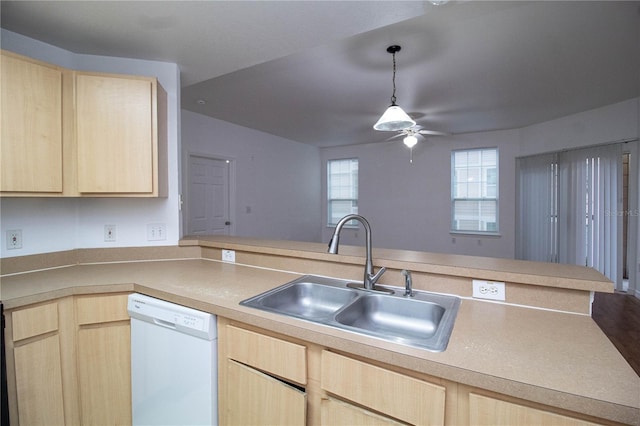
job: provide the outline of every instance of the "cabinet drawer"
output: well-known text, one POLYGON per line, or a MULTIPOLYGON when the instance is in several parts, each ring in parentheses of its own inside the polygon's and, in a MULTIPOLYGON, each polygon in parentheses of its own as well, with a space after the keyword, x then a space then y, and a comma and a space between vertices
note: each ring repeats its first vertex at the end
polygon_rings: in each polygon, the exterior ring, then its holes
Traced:
POLYGON ((227 330, 228 334, 227 357, 298 384, 305 385, 307 380, 306 367, 306 350, 304 346, 228 325, 227 330))
POLYGON ((58 304, 54 302, 12 312, 13 341, 17 341, 51 332, 58 330, 58 304))
POLYGON ((114 294, 116 295, 96 296, 87 296, 79 297, 76 302, 77 318, 78 325, 83 325, 128 320, 129 316, 127 310, 127 294, 114 294))
POLYGON ((430 425, 440 425, 444 424, 445 402, 445 387, 430 383, 324 350, 322 356, 321 387, 326 391, 411 424, 430 425))

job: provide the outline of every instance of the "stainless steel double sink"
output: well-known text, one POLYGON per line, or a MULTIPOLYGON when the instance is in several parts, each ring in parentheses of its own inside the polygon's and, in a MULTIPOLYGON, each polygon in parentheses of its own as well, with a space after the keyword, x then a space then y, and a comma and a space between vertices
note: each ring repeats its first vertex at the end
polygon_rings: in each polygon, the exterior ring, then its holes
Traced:
POLYGON ((393 342, 437 352, 445 351, 452 331, 460 302, 458 297, 413 290, 414 295, 410 297, 404 296, 404 289, 388 286, 382 286, 386 292, 380 292, 349 287, 350 281, 310 275, 306 275, 288 283, 240 302, 241 305, 289 316, 393 342))

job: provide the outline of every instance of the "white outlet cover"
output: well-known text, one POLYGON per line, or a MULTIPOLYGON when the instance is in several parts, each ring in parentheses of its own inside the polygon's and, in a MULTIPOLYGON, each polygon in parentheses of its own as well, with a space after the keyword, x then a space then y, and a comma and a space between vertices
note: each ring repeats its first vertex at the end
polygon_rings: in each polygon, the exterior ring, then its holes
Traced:
POLYGON ((492 300, 505 301, 506 295, 504 282, 497 282, 481 280, 472 280, 473 294, 471 295, 475 298, 487 299, 492 300))
POLYGON ((22 249, 22 232, 19 228, 15 230, 10 230, 6 231, 6 246, 8 250, 17 249, 22 249))
POLYGON ((116 240, 116 225, 104 225, 104 241, 107 242, 115 242, 116 240))
POLYGON ((235 262, 235 251, 233 250, 222 250, 222 261, 229 262, 235 262))
POLYGON ((162 223, 152 223, 147 225, 147 241, 157 241, 166 240, 166 224, 162 223))

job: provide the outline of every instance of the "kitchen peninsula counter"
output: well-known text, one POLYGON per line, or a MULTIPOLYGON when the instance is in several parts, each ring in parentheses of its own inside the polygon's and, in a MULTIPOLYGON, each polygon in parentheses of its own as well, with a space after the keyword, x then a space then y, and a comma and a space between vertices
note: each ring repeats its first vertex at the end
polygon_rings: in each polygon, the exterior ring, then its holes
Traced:
MULTIPOLYGON (((341 255, 330 258, 320 250, 320 244, 279 242, 214 237, 207 239, 187 239, 180 242, 182 247, 78 250, 56 255, 54 262, 44 254, 18 259, 3 259, 0 296, 7 310, 70 295, 121 292, 139 292, 299 339, 380 362, 530 401, 627 424, 638 424, 640 417, 640 379, 626 362, 588 314, 577 313, 476 300, 464 294, 447 351, 436 353, 392 343, 300 320, 240 306, 240 301, 294 279, 305 273, 318 273, 318 261, 325 270, 335 271, 337 277, 361 273, 362 258, 358 248, 341 247, 341 255), (286 269, 249 263, 277 262, 279 258, 293 256, 297 251, 298 267, 286 269), (236 263, 227 263, 216 259, 222 248, 236 251, 236 263), (341 265, 351 260, 354 268, 341 269, 341 265), (31 262, 33 269, 25 269, 31 262)), ((468 265, 422 263, 424 256, 414 252, 374 250, 374 256, 390 268, 409 268, 418 272, 433 273, 433 269, 444 268, 448 274, 457 268, 460 275, 475 273, 468 265)), ((572 276, 570 267, 559 277, 551 276, 548 269, 535 274, 525 271, 542 288, 545 275, 551 287, 565 285, 581 291, 607 291, 606 281, 586 268, 572 276)), ((500 270, 498 277, 517 276, 520 284, 522 271, 500 270)), ((399 285, 395 272, 391 270, 388 285, 399 285)), ((444 279, 438 286, 453 282, 453 291, 462 288, 454 281, 444 279)), ((484 279, 499 279, 490 272, 484 279)))

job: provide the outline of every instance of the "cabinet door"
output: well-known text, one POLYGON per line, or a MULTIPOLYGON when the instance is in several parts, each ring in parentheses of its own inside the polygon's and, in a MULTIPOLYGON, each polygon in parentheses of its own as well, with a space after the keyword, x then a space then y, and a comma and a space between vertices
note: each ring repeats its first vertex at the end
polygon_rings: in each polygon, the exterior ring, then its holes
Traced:
POLYGON ((80 193, 154 193, 154 176, 157 172, 157 124, 156 115, 157 88, 154 80, 143 78, 110 76, 78 73, 76 77, 76 120, 78 167, 78 188, 80 193))
POLYGON ((596 424, 590 422, 545 411, 481 395, 469 393, 469 418, 470 424, 477 425, 500 425, 511 426, 546 425, 569 426, 595 426, 596 424))
POLYGON ((1 58, 1 94, 0 191, 7 192, 61 193, 63 181, 62 160, 62 73, 61 69, 38 62, 25 59, 3 52, 1 58))
POLYGON ((83 425, 125 424, 131 424, 131 369, 130 326, 126 308, 127 302, 127 294, 117 294, 105 296, 81 296, 76 299, 76 314, 78 323, 77 356, 81 418, 83 425))
POLYGON ((131 424, 131 399, 130 330, 128 324, 123 325, 113 325, 94 328, 80 329, 78 335, 78 367, 81 415, 82 425, 127 424, 131 424))
POLYGON ((16 384, 16 388, 18 404, 18 414, 21 425, 42 425, 65 424, 60 350, 58 334, 19 346, 14 348, 16 384))
POLYGON ((399 426, 403 424, 355 406, 329 398, 321 400, 321 422, 322 426, 399 426))
POLYGON ((59 322, 58 303, 54 302, 21 309, 11 313, 11 333, 13 352, 13 368, 15 375, 15 390, 18 421, 24 425, 38 425, 65 424, 62 373, 61 350, 59 332, 59 322))
POLYGON ((306 398, 304 392, 274 378, 251 368, 231 360, 227 360, 227 370, 228 378, 226 391, 227 395, 228 406, 220 408, 227 411, 227 421, 229 425, 304 425, 306 421, 306 398))

